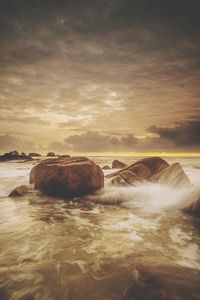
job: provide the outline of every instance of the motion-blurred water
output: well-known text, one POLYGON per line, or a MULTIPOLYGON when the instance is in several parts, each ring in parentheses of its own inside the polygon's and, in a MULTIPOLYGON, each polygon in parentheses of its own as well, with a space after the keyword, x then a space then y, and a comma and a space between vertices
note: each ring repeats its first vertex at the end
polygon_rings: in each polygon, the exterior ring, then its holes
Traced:
MULTIPOLYGON (((107 195, 111 197, 122 197, 123 203, 119 206, 106 206, 78 201, 66 201, 45 196, 29 195, 19 199, 7 198, 8 193, 16 186, 28 183, 28 176, 33 163, 9 162, 0 164, 0 299, 25 300, 119 300, 139 300, 156 299, 191 300, 200 299, 200 221, 182 213, 180 208, 190 201, 196 191, 200 190, 200 158, 171 158, 166 158, 169 163, 180 162, 194 185, 192 189, 172 189, 163 185, 147 183, 128 188, 105 187, 107 195)), ((102 166, 111 163, 114 158, 110 157, 92 157, 94 161, 102 166)), ((128 164, 136 161, 138 157, 119 157, 128 164)))

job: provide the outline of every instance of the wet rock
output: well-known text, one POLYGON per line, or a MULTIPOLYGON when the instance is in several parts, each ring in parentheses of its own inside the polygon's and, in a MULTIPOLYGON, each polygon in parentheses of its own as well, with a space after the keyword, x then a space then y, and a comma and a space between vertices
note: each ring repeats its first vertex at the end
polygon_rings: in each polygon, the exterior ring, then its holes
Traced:
POLYGON ((194 216, 195 217, 200 218, 200 197, 198 198, 194 201, 192 202, 187 206, 183 208, 183 210, 184 212, 194 216))
POLYGON ((112 163, 112 169, 121 169, 127 166, 126 164, 118 160, 114 160, 112 163))
POLYGON ((107 165, 106 165, 101 168, 104 170, 110 170, 111 168, 107 165))
POLYGON ((150 171, 152 175, 159 170, 161 170, 165 168, 170 165, 165 161, 165 160, 159 157, 148 157, 150 158, 145 158, 138 161, 134 164, 132 166, 139 164, 142 164, 146 166, 150 171))
POLYGON ((49 152, 47 155, 47 157, 55 157, 56 156, 54 152, 49 152))
POLYGON ((20 154, 16 151, 11 151, 9 152, 4 154, 0 156, 0 162, 3 162, 15 160, 31 160, 33 159, 29 156, 28 156, 24 153, 20 154))
POLYGON ((43 156, 37 153, 32 152, 28 154, 30 155, 28 156, 30 156, 33 157, 31 156, 35 157, 39 157, 43 156))
POLYGON ((146 179, 146 180, 150 178, 151 176, 151 172, 149 168, 147 166, 142 163, 136 163, 138 164, 134 164, 128 167, 128 170, 133 172, 134 173, 139 177, 142 179, 146 179))
POLYGON ((129 184, 123 179, 121 175, 117 175, 115 176, 111 179, 111 181, 112 185, 119 186, 129 186, 129 184))
POLYGON ((120 174, 124 181, 128 184, 133 186, 134 185, 137 183, 144 181, 138 176, 138 175, 133 172, 129 170, 125 170, 120 174))
POLYGON ((22 185, 17 187, 7 196, 9 197, 13 197, 24 196, 26 193, 27 195, 29 191, 29 187, 26 185, 22 185))
POLYGON ((154 182, 158 183, 165 184, 173 188, 180 188, 191 187, 191 183, 188 177, 185 173, 182 167, 179 163, 175 163, 159 171, 154 175, 151 177, 151 181, 154 182))
POLYGON ((166 162, 166 161, 159 157, 149 157, 151 158, 146 158, 138 161, 120 170, 110 174, 106 175, 107 178, 112 178, 118 175, 119 175, 126 170, 133 172, 135 174, 139 177, 138 180, 149 180, 150 177, 159 170, 161 170, 165 168, 170 165, 166 162))
POLYGON ((53 196, 70 197, 79 196, 87 194, 99 189, 103 187, 104 183, 104 175, 100 167, 90 160, 84 157, 70 157, 72 158, 60 159, 62 158, 48 159, 41 162, 32 168, 30 175, 30 183, 33 183, 35 188, 41 190, 45 194, 53 196))

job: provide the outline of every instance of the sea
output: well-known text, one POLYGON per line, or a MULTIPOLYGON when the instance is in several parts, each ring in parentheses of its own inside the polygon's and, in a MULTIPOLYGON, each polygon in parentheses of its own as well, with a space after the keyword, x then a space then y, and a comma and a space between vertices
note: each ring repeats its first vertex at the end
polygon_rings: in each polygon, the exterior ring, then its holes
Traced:
MULTIPOLYGON (((114 187, 106 185, 105 192, 109 197, 122 199, 122 203, 118 205, 106 205, 91 203, 78 198, 68 200, 50 197, 34 193, 18 198, 9 198, 8 194, 17 186, 28 183, 30 170, 38 161, 22 162, 18 161, 0 162, 0 300, 129 300, 195 300, 200 299, 200 219, 184 214, 182 208, 200 195, 200 157, 163 157, 170 163, 179 162, 194 185, 190 188, 171 188, 163 184, 145 182, 132 187, 114 187)), ((91 157, 93 161, 101 166, 110 165, 115 158, 128 164, 135 162, 142 157, 91 157)))

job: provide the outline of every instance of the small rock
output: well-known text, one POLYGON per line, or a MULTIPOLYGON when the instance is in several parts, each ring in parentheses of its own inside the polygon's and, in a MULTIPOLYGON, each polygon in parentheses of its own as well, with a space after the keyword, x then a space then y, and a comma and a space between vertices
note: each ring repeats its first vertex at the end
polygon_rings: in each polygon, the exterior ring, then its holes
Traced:
POLYGON ((29 191, 29 187, 26 185, 22 185, 17 187, 7 196, 9 197, 13 197, 22 196, 28 193, 29 191))
POLYGON ((111 168, 107 165, 106 165, 101 168, 104 170, 110 170, 111 168))
POLYGON ((114 160, 112 163, 112 169, 121 169, 127 166, 126 164, 118 160, 114 160))

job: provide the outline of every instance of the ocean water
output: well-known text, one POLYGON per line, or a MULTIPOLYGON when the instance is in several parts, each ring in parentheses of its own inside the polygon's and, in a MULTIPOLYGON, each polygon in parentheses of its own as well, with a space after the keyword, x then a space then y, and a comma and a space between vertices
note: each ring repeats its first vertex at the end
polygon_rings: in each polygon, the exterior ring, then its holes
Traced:
MULTIPOLYGON (((105 186, 105 196, 114 199, 122 199, 121 205, 104 205, 85 202, 81 199, 66 201, 62 199, 33 194, 17 199, 6 197, 15 186, 28 183, 29 173, 35 162, 14 162, 0 163, 0 299, 23 300, 149 300, 192 300, 200 299, 200 220, 182 213, 181 208, 192 201, 200 192, 200 158, 166 157, 168 163, 180 162, 194 187, 187 189, 183 188, 173 189, 164 185, 149 183, 144 183, 129 188, 105 186)), ((93 157, 92 159, 101 166, 110 165, 115 157, 93 157)), ((119 159, 129 164, 136 161, 139 157, 120 157, 119 159)))

